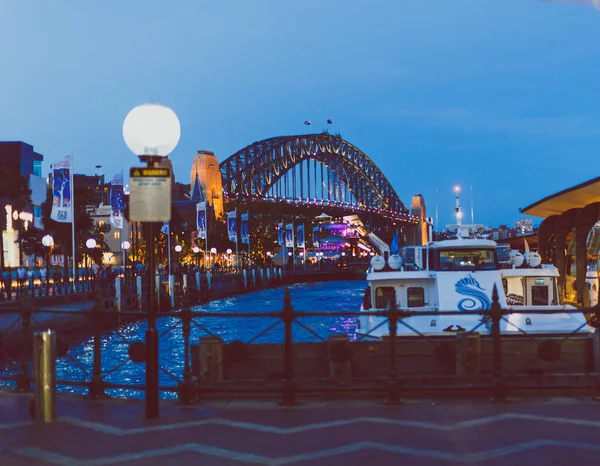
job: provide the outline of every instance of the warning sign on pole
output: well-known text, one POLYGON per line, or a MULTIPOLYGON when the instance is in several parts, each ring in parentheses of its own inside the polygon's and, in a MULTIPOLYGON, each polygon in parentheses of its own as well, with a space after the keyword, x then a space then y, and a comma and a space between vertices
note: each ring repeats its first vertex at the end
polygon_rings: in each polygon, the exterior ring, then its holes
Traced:
POLYGON ((129 214, 130 221, 139 222, 165 222, 171 220, 171 177, 170 168, 166 167, 155 168, 141 167, 134 167, 130 169, 130 191, 129 214))

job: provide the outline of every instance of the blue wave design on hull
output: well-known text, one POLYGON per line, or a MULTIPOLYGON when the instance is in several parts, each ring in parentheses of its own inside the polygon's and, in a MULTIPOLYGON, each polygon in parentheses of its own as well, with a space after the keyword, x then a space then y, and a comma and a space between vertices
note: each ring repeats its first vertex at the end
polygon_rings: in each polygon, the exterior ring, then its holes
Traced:
POLYGON ((469 275, 455 283, 455 291, 459 294, 467 296, 459 301, 457 306, 460 311, 472 311, 487 310, 491 308, 491 301, 483 289, 479 284, 476 279, 469 275))

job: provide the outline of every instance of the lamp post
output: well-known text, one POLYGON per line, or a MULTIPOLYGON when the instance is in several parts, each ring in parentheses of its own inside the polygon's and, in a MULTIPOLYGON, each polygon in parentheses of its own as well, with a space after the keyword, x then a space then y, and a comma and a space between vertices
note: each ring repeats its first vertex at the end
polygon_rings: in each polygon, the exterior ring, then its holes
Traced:
MULTIPOLYGON (((173 110, 165 106, 154 104, 145 104, 134 108, 128 113, 123 123, 123 137, 129 149, 151 168, 156 168, 161 160, 172 152, 178 144, 181 131, 180 122, 173 110)), ((154 274, 154 248, 156 224, 148 221, 146 227, 147 242, 148 286, 149 291, 148 328, 146 335, 146 347, 147 351, 146 366, 146 400, 145 413, 147 418, 157 418, 159 414, 159 394, 158 334, 156 328, 155 301, 153 290, 154 274)))
POLYGON ((196 256, 197 267, 199 267, 199 257, 198 255, 200 251, 200 248, 198 246, 194 246, 192 249, 192 250, 196 256))
POLYGON ((126 240, 121 243, 122 253, 123 273, 123 277, 125 282, 126 280, 126 270, 127 252, 130 248, 132 244, 128 241, 126 240))
MULTIPOLYGON (((182 249, 183 249, 181 245, 177 244, 174 248, 174 249, 177 254, 176 260, 176 264, 180 265, 179 264, 179 253, 181 253, 182 249)), ((170 274, 173 272, 171 271, 168 273, 170 274)))
POLYGON ((211 255, 210 258, 211 263, 214 263, 213 254, 214 256, 217 252, 217 249, 214 247, 213 246, 210 250, 211 255))
MULTIPOLYGON (((93 238, 88 238, 90 239, 86 240, 86 247, 90 250, 94 249, 96 247, 97 243, 95 239, 93 238)), ((90 258, 91 260, 91 256, 88 252, 88 262, 90 258)), ((90 264, 88 267, 89 267, 92 265, 90 264)), ((89 275, 89 270, 88 272, 88 277, 89 275)), ((75 283, 74 286, 75 288, 75 283)))
POLYGON ((49 289, 50 267, 50 259, 51 251, 54 245, 54 241, 52 236, 48 234, 42 238, 42 243, 44 247, 46 247, 47 252, 46 257, 46 278, 45 280, 46 296, 48 296, 49 289))
POLYGON ((232 252, 233 252, 231 248, 229 248, 226 250, 227 256, 227 265, 230 270, 231 267, 231 256, 232 252))

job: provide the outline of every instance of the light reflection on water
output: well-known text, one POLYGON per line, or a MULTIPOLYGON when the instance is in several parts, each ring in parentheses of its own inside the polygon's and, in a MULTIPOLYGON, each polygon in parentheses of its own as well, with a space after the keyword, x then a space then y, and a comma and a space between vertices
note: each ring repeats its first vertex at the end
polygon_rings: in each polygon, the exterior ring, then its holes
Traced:
MULTIPOLYGON (((143 340, 148 324, 144 321, 126 324, 102 338, 102 359, 103 377, 106 382, 141 385, 145 383, 144 364, 136 364, 127 359, 129 343, 143 340)), ((359 311, 365 286, 364 281, 343 281, 292 285, 290 289, 293 309, 297 311, 359 311)), ((179 319, 172 317, 157 318, 157 328, 160 336, 160 386, 175 386, 183 374, 184 356, 182 329, 179 319)), ((227 318, 211 317, 196 321, 199 325, 192 325, 190 339, 191 344, 197 343, 200 337, 209 335, 201 327, 222 338, 226 343, 237 339, 247 342, 274 322, 275 318, 227 318)), ((211 302, 194 308, 209 313, 273 312, 281 310, 283 305, 283 289, 271 289, 211 302)), ((90 339, 70 349, 66 357, 57 359, 57 379, 79 381, 90 379, 93 365, 93 343, 90 339)), ((353 317, 307 317, 299 320, 306 326, 325 339, 332 333, 346 333, 353 339, 357 319, 353 317)), ((283 326, 280 322, 275 328, 254 341, 257 343, 274 343, 283 341, 283 326)), ((293 326, 294 341, 318 341, 315 335, 298 325, 293 326)), ((112 389, 106 391, 110 396, 133 398, 143 398, 143 392, 127 389, 112 389)), ((77 393, 87 393, 87 388, 61 386, 58 390, 77 393)), ((162 393, 162 398, 175 398, 175 393, 162 393)))

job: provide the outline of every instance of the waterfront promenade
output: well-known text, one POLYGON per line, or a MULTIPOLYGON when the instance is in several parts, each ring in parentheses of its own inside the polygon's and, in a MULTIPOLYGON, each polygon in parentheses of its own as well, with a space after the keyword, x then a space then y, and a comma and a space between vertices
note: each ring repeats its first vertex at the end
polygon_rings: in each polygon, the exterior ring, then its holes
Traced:
POLYGON ((89 401, 73 395, 59 397, 57 422, 49 424, 34 423, 29 417, 28 408, 31 396, 0 392, 0 462, 1 466, 58 464, 67 465, 212 465, 229 466, 246 464, 275 465, 295 464, 317 466, 365 464, 378 465, 413 465, 474 464, 506 466, 528 464, 561 465, 574 464, 578 466, 597 465, 600 454, 600 402, 589 399, 512 400, 506 403, 495 404, 485 400, 413 401, 397 406, 387 406, 379 400, 309 400, 293 407, 281 407, 271 401, 223 401, 183 407, 167 401, 162 403, 160 420, 144 421, 144 401, 105 400, 89 401))

